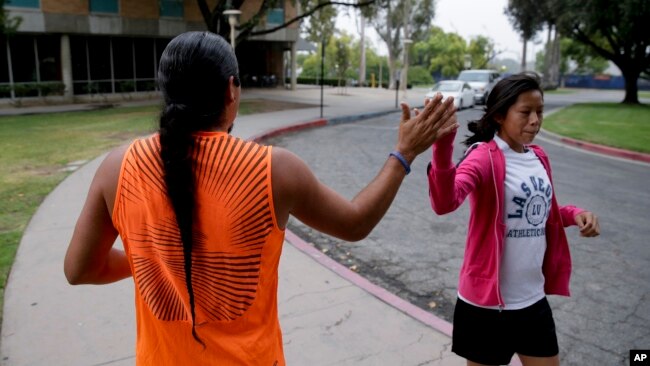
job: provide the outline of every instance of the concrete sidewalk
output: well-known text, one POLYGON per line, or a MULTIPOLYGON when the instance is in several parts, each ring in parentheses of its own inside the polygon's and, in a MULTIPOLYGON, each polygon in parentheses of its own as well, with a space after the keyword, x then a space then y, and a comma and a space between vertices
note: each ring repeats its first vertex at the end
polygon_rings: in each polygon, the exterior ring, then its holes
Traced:
MULTIPOLYGON (((68 286, 63 273, 63 257, 91 180, 101 157, 84 166, 65 180, 46 198, 30 222, 21 241, 5 292, 4 315, 0 350, 2 365, 134 365, 135 329, 132 281, 128 280, 105 286, 68 286)), ((326 257, 288 231, 285 239, 293 245, 285 245, 280 266, 279 310, 288 365, 464 365, 465 361, 451 353, 450 324, 397 298, 326 257)), ((339 94, 337 88, 325 89, 324 117, 331 120, 374 113, 395 113, 395 91, 349 88, 346 94, 339 94)), ((319 120, 321 110, 317 107, 246 116, 237 119, 233 134, 245 138, 251 138, 307 122, 319 120)), ((244 98, 265 98, 315 104, 320 102, 320 89, 305 88, 295 92, 276 89, 244 91, 244 98)), ((408 101, 413 106, 422 105, 424 90, 408 91, 408 101)))

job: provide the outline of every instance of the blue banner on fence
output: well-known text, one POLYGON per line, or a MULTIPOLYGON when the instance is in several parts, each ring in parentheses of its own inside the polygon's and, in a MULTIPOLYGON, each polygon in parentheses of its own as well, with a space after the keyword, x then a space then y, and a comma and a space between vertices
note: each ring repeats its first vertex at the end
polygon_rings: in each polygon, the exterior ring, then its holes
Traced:
MULTIPOLYGON (((625 81, 623 76, 597 75, 564 75, 564 86, 571 88, 582 88, 605 89, 625 89, 625 81)), ((650 90, 650 81, 643 79, 639 79, 637 83, 639 90, 650 90)))

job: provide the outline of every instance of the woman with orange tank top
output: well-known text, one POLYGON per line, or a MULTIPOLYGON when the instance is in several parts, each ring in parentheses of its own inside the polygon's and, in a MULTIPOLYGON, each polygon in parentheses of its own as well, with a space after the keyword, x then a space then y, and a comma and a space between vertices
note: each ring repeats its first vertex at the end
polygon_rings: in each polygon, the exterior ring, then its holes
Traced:
POLYGON ((451 99, 443 102, 439 95, 412 116, 408 105, 403 104, 397 144, 377 176, 353 200, 347 200, 317 180, 305 163, 289 151, 242 140, 230 135, 239 106, 240 94, 237 61, 230 45, 220 37, 208 32, 188 32, 174 38, 162 54, 157 79, 165 102, 161 113, 159 132, 112 151, 98 168, 66 254, 64 270, 70 284, 103 284, 134 277, 137 330, 136 365, 257 365, 285 365, 277 307, 278 264, 289 214, 320 231, 345 240, 355 241, 366 237, 387 211, 414 159, 438 138, 458 128, 451 99), (119 234, 124 245, 124 250, 112 246, 119 234))

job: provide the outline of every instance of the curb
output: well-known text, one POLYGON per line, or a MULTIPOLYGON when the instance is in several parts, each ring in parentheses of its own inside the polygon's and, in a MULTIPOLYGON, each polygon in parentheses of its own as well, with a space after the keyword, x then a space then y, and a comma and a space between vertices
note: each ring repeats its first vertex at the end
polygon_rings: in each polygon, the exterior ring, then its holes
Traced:
POLYGON ((260 142, 262 140, 282 135, 286 133, 294 132, 306 129, 326 126, 329 122, 325 119, 318 119, 313 121, 308 122, 304 122, 289 126, 275 129, 250 137, 249 140, 256 142, 260 142))
POLYGON ((590 151, 599 153, 642 162, 650 163, 650 154, 641 153, 597 144, 592 143, 578 140, 566 137, 561 137, 560 140, 561 142, 590 151))
POLYGON ((613 157, 645 163, 650 163, 650 154, 632 151, 593 143, 566 137, 542 128, 540 131, 540 136, 546 138, 580 149, 605 155, 613 157))
POLYGON ((296 124, 267 131, 253 136, 248 139, 257 143, 267 138, 276 137, 286 133, 294 132, 312 128, 323 127, 329 125, 336 125, 350 123, 357 121, 381 116, 393 113, 398 113, 400 109, 392 109, 376 112, 366 113, 346 116, 334 117, 329 119, 321 118, 305 122, 300 122, 296 124))
POLYGON ((285 239, 296 248, 304 253, 323 266, 384 302, 411 317, 449 337, 452 337, 452 324, 426 311, 395 295, 383 288, 372 283, 364 277, 342 265, 319 251, 317 248, 303 240, 294 233, 287 229, 285 239))

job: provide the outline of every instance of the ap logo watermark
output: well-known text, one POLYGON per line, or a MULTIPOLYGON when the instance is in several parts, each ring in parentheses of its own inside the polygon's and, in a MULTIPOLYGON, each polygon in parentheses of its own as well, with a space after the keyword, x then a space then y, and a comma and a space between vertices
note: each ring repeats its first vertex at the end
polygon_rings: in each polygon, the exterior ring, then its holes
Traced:
POLYGON ((650 350, 630 350, 630 366, 650 366, 650 350))

